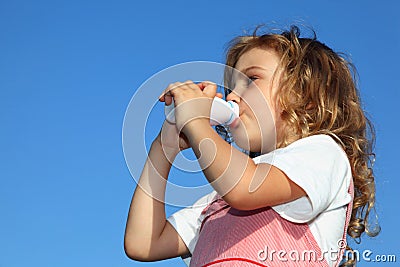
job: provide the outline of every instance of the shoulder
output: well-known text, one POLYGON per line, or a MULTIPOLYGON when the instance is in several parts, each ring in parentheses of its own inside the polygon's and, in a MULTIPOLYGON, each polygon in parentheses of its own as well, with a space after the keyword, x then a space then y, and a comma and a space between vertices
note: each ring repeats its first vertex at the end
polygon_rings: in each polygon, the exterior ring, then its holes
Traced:
POLYGON ((202 211, 217 197, 217 193, 214 189, 212 192, 202 197, 196 201, 193 205, 183 208, 180 210, 171 215, 168 219, 170 222, 174 222, 179 221, 179 223, 187 224, 191 224, 193 226, 197 227, 197 224, 201 223, 202 219, 201 217, 202 215, 202 211))
POLYGON ((323 134, 319 134, 300 139, 283 148, 277 149, 267 154, 261 155, 254 159, 255 163, 271 163, 274 161, 288 160, 298 162, 314 164, 321 162, 325 162, 337 164, 340 163, 348 166, 348 157, 342 148, 332 137, 323 134))
POLYGON ((182 209, 176 212, 167 218, 167 221, 173 226, 184 242, 191 253, 193 253, 193 251, 198 239, 198 232, 202 222, 204 218, 203 211, 217 196, 217 192, 213 190, 212 192, 204 196, 198 200, 191 206, 182 209))
POLYGON ((262 155, 255 159, 255 163, 268 163, 278 168, 286 174, 288 178, 298 185, 306 192, 307 196, 288 203, 273 207, 281 216, 295 222, 306 222, 311 220, 317 216, 322 212, 330 210, 346 204, 350 201, 347 191, 351 178, 351 169, 349 161, 346 154, 340 145, 331 137, 327 135, 316 135, 298 140, 284 148, 278 149, 268 154, 262 155))
POLYGON ((314 135, 297 140, 290 144, 286 147, 279 149, 276 151, 284 152, 288 152, 299 149, 300 148, 306 150, 314 150, 312 151, 318 150, 325 151, 329 150, 333 152, 341 153, 344 152, 342 148, 331 136, 323 134, 317 134, 319 135, 314 135))

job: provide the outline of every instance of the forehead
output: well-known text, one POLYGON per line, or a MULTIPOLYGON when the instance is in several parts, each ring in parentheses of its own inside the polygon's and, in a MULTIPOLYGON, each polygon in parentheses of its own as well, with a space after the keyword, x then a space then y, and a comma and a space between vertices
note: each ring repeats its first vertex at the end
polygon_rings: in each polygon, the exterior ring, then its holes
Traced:
POLYGON ((244 73, 246 69, 252 67, 257 66, 274 72, 279 63, 280 58, 274 50, 270 49, 254 48, 241 55, 235 66, 236 69, 244 73))

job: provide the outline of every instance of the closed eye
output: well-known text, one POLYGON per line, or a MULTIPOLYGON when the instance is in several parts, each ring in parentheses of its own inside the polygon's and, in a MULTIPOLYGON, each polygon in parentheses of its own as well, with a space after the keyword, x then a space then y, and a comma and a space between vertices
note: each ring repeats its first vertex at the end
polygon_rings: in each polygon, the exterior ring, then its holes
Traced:
POLYGON ((253 82, 257 80, 259 78, 256 76, 248 76, 248 85, 249 85, 253 82))
POLYGON ((225 97, 231 93, 233 93, 232 92, 235 87, 236 89, 236 85, 239 85, 239 87, 246 88, 250 86, 253 82, 259 79, 259 76, 255 75, 247 75, 247 79, 243 74, 243 78, 242 76, 241 79, 234 80, 233 84, 231 84, 230 88, 225 87, 225 97), (232 87, 233 89, 231 89, 232 87))

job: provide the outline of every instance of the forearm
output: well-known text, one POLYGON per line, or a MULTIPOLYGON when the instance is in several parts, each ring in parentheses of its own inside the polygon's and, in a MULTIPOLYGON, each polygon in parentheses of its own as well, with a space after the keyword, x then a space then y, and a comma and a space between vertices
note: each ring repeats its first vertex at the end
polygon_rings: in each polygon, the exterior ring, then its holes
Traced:
POLYGON ((300 187, 289 179, 284 172, 273 166, 266 163, 257 164, 247 155, 236 149, 227 143, 208 125, 208 121, 198 119, 191 122, 186 126, 185 133, 197 157, 207 179, 218 193, 220 194, 229 205, 235 208, 243 210, 250 210, 268 206, 272 206, 292 201, 298 198, 306 195, 305 191, 300 187))
POLYGON ((255 172, 256 166, 252 159, 223 140, 210 126, 205 124, 204 120, 194 120, 186 130, 185 135, 187 136, 192 148, 198 159, 200 165, 207 179, 221 196, 230 204, 236 201, 236 197, 243 194, 238 194, 238 191, 248 190, 248 186, 255 172))
MULTIPOLYGON (((151 251, 152 247, 161 235, 166 223, 166 218, 164 201, 167 178, 171 167, 171 163, 167 159, 162 148, 160 143, 156 140, 152 145, 146 162, 131 202, 126 228, 125 237, 125 246, 127 251, 129 246, 140 246, 142 251, 151 251)), ((171 152, 169 159, 172 159, 176 156, 177 152, 171 152)))

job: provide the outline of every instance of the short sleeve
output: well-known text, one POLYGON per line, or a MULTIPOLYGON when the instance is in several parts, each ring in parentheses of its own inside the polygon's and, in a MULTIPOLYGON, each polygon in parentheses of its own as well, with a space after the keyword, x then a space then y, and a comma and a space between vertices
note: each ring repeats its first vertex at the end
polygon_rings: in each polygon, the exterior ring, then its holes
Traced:
MULTIPOLYGON (((198 239, 199 231, 201 225, 204 218, 202 212, 207 205, 211 203, 214 198, 217 194, 216 191, 211 192, 211 193, 204 196, 197 201, 191 206, 180 210, 168 217, 167 220, 175 229, 182 239, 189 250, 190 254, 193 254, 194 249, 198 239)), ((183 259, 188 266, 190 262, 190 257, 188 257, 183 259)))
POLYGON ((350 183, 351 175, 351 171, 348 159, 346 155, 339 145, 330 137, 326 135, 316 135, 310 137, 304 138, 297 141, 284 148, 276 150, 268 154, 262 155, 254 159, 255 163, 268 163, 278 168, 286 174, 288 178, 299 186, 306 192, 307 196, 299 198, 299 199, 272 207, 280 216, 292 222, 301 223, 309 222, 318 216, 321 212, 335 209, 347 204, 351 201, 351 197, 348 193, 347 189, 350 183))

